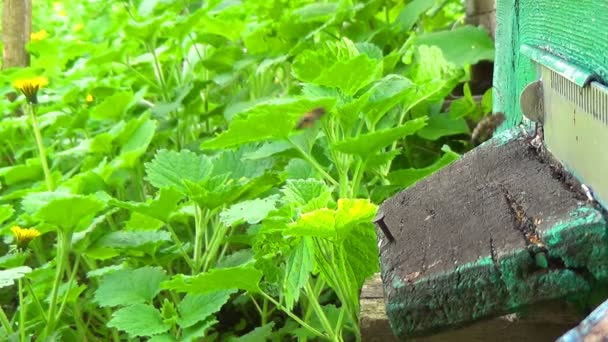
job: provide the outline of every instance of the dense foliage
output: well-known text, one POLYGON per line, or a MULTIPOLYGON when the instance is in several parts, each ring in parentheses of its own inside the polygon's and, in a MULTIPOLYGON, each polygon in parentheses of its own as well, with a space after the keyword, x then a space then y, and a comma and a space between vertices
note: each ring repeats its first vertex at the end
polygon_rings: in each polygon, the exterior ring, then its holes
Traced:
POLYGON ((34 33, 28 47, 33 59, 28 69, 5 69, 0 76, 0 140, 0 222, 5 244, 0 263, 2 339, 21 340, 52 338, 64 341, 137 339, 145 336, 151 341, 230 340, 247 341, 307 339, 349 340, 358 338, 359 291, 365 279, 378 271, 376 234, 372 222, 378 202, 447 164, 470 148, 468 121, 476 121, 489 110, 489 95, 479 104, 465 85, 464 96, 445 106, 444 101, 460 83, 467 82, 469 65, 493 56, 492 42, 482 29, 462 25, 462 1, 395 0, 191 1, 143 0, 136 1, 46 2, 34 0, 34 33), (318 108, 308 119, 302 121, 303 114, 318 108))

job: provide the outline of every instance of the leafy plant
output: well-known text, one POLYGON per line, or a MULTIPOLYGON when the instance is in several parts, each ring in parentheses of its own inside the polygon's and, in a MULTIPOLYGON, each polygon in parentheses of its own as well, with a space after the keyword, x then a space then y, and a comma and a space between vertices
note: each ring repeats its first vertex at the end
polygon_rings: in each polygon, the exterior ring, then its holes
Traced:
POLYGON ((153 341, 233 340, 360 340, 358 295, 363 282, 378 270, 376 234, 371 222, 379 202, 453 161, 470 147, 468 121, 475 122, 489 111, 491 98, 487 93, 479 104, 467 86, 469 65, 493 56, 492 42, 482 29, 466 26, 450 28, 463 17, 461 1, 279 1, 141 1, 40 3, 35 9, 35 33, 27 47, 33 58, 29 68, 2 70, 0 137, 0 228, 5 240, 0 265, 2 339, 125 340, 144 338, 153 341), (464 83, 464 97, 451 99, 454 88, 464 83), (302 117, 313 110, 314 114, 301 126, 302 117))

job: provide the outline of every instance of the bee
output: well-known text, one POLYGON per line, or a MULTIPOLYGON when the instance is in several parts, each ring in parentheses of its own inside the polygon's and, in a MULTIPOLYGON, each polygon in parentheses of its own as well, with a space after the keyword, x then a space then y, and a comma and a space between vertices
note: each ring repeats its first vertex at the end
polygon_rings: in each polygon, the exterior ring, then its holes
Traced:
POLYGON ((312 127, 314 123, 322 117, 325 113, 326 112, 324 108, 320 107, 318 107, 304 114, 299 120, 295 128, 298 129, 302 129, 312 127))
POLYGON ((483 118, 475 127, 472 132, 471 139, 472 144, 476 146, 487 140, 491 138, 495 130, 504 122, 506 118, 503 113, 495 113, 494 115, 490 115, 483 118))

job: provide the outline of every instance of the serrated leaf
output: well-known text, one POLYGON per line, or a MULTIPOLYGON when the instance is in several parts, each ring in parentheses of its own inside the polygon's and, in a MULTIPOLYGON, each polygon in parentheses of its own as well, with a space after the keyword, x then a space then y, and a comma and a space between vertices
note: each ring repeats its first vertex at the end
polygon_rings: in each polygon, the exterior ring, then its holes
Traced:
POLYGON ((303 237, 297 247, 290 253, 285 270, 284 284, 283 285, 285 300, 285 305, 289 311, 292 309, 294 304, 298 301, 301 289, 307 284, 311 273, 314 267, 314 249, 308 238, 303 237))
POLYGON ((249 265, 244 267, 235 267, 218 269, 214 269, 208 272, 199 274, 195 276, 187 276, 180 274, 176 275, 170 280, 163 283, 163 288, 174 290, 178 292, 186 292, 194 294, 199 294, 223 290, 229 290, 236 289, 245 290, 254 293, 259 292, 259 283, 263 274, 249 265))
POLYGON ((382 65, 381 61, 371 58, 366 55, 359 52, 354 43, 346 38, 344 38, 340 41, 336 42, 327 42, 323 48, 317 50, 313 49, 307 50, 297 56, 293 65, 293 73, 300 80, 322 86, 339 88, 344 94, 351 96, 370 83, 381 76, 382 70, 382 65), (358 72, 351 72, 356 69, 358 72))
POLYGON ((413 104, 426 100, 441 100, 450 93, 453 89, 461 80, 464 75, 464 70, 446 60, 440 48, 434 46, 420 45, 415 51, 415 57, 416 61, 407 75, 417 86, 416 99, 413 104))
POLYGON ((188 150, 183 150, 179 152, 166 150, 159 150, 152 161, 145 164, 147 179, 151 184, 157 188, 172 188, 185 194, 187 191, 184 181, 188 181, 196 183, 205 180, 211 173, 213 166, 210 159, 206 156, 197 154, 188 150))
POLYGON ((156 199, 150 200, 144 203, 132 202, 125 202, 111 199, 110 204, 123 208, 128 209, 133 212, 139 213, 144 215, 149 216, 164 222, 167 222, 169 217, 177 207, 178 202, 184 197, 177 191, 171 188, 161 188, 158 196, 156 199))
POLYGON ((318 107, 323 107, 327 110, 331 109, 335 103, 335 99, 329 98, 320 98, 312 100, 301 98, 283 98, 265 101, 254 106, 245 112, 240 114, 234 118, 230 124, 228 129, 216 137, 203 143, 202 148, 214 149, 227 148, 251 142, 282 139, 286 140, 294 129, 299 119, 307 112, 318 107))
POLYGON ((349 138, 334 144, 333 147, 339 151, 346 153, 359 155, 363 158, 370 156, 399 139, 415 133, 425 126, 426 126, 428 117, 421 117, 407 122, 401 126, 383 130, 379 130, 371 133, 363 134, 353 138, 349 138))
POLYGON ((120 309, 112 314, 112 319, 106 324, 110 327, 113 327, 126 332, 131 336, 151 336, 163 333, 169 330, 170 326, 166 323, 164 323, 160 312, 151 305, 141 304, 133 304, 133 305, 120 309))
POLYGON ((150 303, 155 296, 160 292, 160 285, 167 277, 165 271, 159 267, 150 267, 149 266, 136 269, 126 269, 120 270, 104 275, 101 279, 99 287, 95 293, 95 300, 101 307, 108 306, 127 305, 139 303, 150 303))
POLYGON ((263 326, 258 327, 252 331, 242 336, 238 337, 234 337, 229 340, 231 342, 251 342, 266 341, 270 338, 275 322, 271 322, 263 326))
POLYGON ((422 45, 430 45, 439 47, 442 51, 446 59, 457 66, 473 65, 482 60, 494 60, 494 43, 484 28, 467 25, 468 26, 462 26, 452 30, 444 30, 425 34, 418 37, 416 43, 422 45), (454 44, 454 42, 463 42, 460 44, 454 44))
POLYGON ((220 213, 220 221, 228 227, 240 222, 246 222, 250 224, 258 223, 264 219, 268 214, 268 213, 276 208, 276 203, 278 200, 278 195, 274 195, 263 199, 257 199, 241 202, 234 205, 220 213))
POLYGON ((285 185, 281 190, 284 196, 283 202, 293 205, 296 204, 301 207, 301 212, 306 212, 326 207, 331 200, 332 200, 331 191, 323 181, 312 179, 292 179, 287 181, 285 185))
POLYGON ((190 327, 201 321, 206 320, 211 315, 219 311, 228 300, 235 290, 223 290, 225 291, 220 291, 202 294, 187 294, 178 306, 180 316, 178 323, 182 329, 190 327))
POLYGON ((352 271, 352 275, 356 281, 351 282, 352 286, 351 291, 357 294, 366 279, 376 273, 379 268, 377 239, 375 227, 371 222, 362 223, 352 226, 348 234, 343 241, 344 254, 349 265, 352 271))
POLYGON ((17 267, 5 270, 0 270, 0 288, 13 285, 15 281, 19 279, 24 277, 24 276, 32 271, 31 267, 25 266, 17 267))
POLYGON ((290 224, 283 234, 295 236, 305 236, 322 238, 332 240, 337 240, 337 233, 335 227, 335 211, 327 208, 322 208, 301 215, 297 221, 290 224))
POLYGON ((94 215, 104 208, 104 204, 96 198, 92 196, 83 196, 79 195, 63 194, 62 196, 53 198, 45 204, 35 213, 35 217, 46 223, 68 231, 78 228, 82 229, 86 228, 82 223, 92 219, 94 215))
POLYGON ((335 224, 339 239, 343 239, 348 234, 350 234, 350 230, 354 225, 358 225, 364 223, 371 223, 373 218, 376 214, 377 209, 376 206, 366 199, 347 199, 343 198, 338 200, 338 207, 335 216, 335 224))

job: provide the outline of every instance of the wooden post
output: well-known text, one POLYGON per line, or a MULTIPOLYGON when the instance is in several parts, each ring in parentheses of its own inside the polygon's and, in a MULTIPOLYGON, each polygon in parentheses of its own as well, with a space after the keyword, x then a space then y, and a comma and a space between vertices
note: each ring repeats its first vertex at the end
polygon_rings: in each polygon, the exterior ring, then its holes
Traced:
MULTIPOLYGON (((465 22, 470 25, 484 27, 494 41, 496 28, 496 0, 466 0, 466 18, 465 22)), ((472 72, 470 84, 473 93, 478 94, 482 94, 488 89, 492 88, 493 74, 493 69, 494 63, 491 61, 481 61, 472 67, 471 74, 472 72)))
POLYGON ((30 38, 31 31, 32 5, 31 0, 3 0, 2 15, 2 30, 3 52, 2 69, 14 67, 24 67, 29 65, 29 55, 25 48, 30 38))

